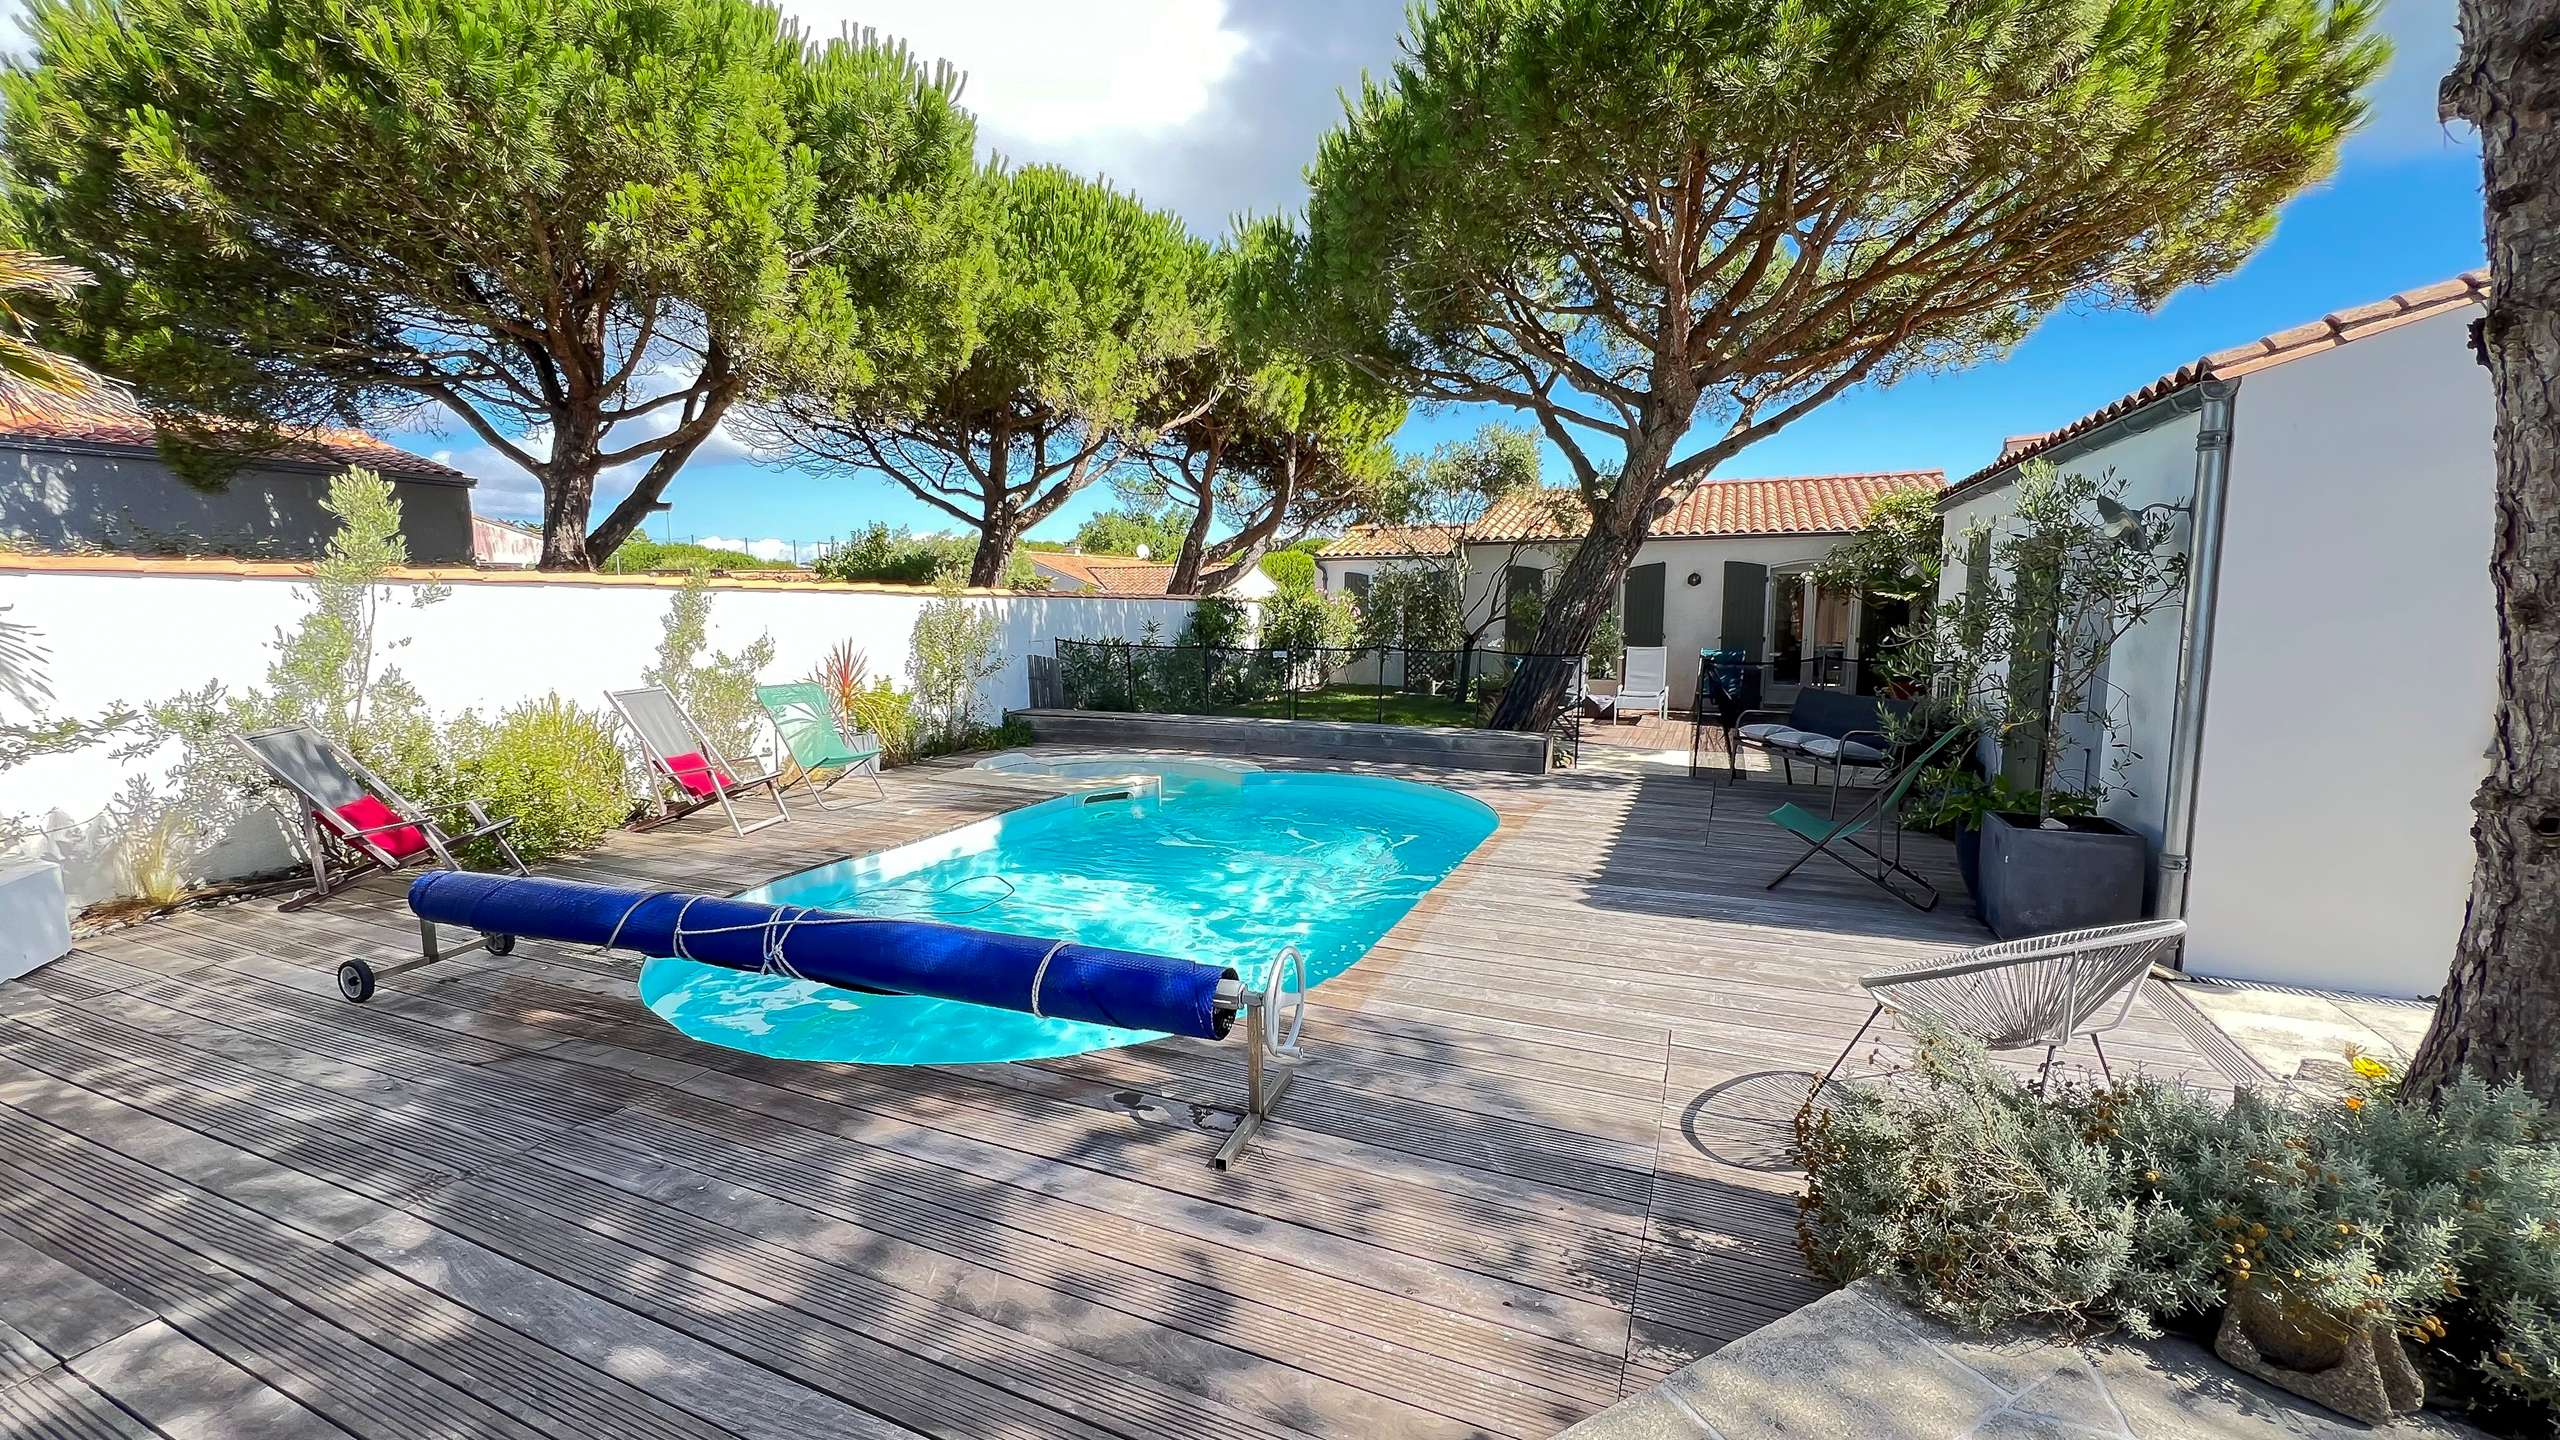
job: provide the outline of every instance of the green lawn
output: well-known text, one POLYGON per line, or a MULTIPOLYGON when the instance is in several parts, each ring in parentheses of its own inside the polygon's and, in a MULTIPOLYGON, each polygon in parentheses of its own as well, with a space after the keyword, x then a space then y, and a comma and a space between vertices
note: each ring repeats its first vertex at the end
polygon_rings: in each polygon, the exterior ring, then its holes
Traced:
MULTIPOLYGON (((1473 726, 1475 720, 1474 707, 1452 697, 1390 691, 1382 698, 1369 686, 1339 685, 1296 695, 1294 716, 1300 719, 1415 725, 1473 726)), ((1278 697, 1224 710, 1220 713, 1279 718, 1292 714, 1287 701, 1278 697)))

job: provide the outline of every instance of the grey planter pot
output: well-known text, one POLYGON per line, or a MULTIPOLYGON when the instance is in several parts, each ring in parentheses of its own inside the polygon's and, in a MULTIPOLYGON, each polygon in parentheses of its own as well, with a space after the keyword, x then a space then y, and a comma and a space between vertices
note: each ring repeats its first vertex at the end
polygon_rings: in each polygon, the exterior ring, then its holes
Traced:
POLYGON ((2063 828, 2039 828, 2034 816, 1993 813, 1984 818, 1981 841, 1979 907, 1986 924, 2003 940, 2130 922, 2144 918, 2148 845, 2143 837, 2112 821, 2093 817, 2066 820, 2063 828))

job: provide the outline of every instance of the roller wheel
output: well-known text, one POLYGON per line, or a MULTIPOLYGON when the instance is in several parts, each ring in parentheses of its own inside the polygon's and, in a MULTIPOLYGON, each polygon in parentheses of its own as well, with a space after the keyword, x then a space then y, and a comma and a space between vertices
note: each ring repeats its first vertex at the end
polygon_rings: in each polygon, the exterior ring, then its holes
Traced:
POLYGON ((484 948, 492 956, 503 957, 512 953, 516 944, 516 937, 510 934, 490 934, 485 937, 484 948))
POLYGON ((360 960, 348 960, 337 969, 337 983, 342 995, 349 1001, 360 1003, 369 999, 375 991, 375 976, 370 966, 360 960))

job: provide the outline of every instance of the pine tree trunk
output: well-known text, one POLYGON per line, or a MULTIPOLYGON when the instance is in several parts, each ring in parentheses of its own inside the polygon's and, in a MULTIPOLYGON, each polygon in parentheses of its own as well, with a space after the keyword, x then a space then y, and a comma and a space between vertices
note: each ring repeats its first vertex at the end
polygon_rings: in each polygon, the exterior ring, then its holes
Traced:
POLYGON ((2463 53, 2442 89, 2446 110, 2472 122, 2482 135, 2491 295, 2477 341, 2497 398, 2495 524, 2490 562, 2500 623, 2501 667, 2491 771, 2474 801, 2476 860, 2470 907, 2442 1004, 2407 1077, 2414 1093, 2431 1093, 2465 1068, 2492 1079, 2518 1079, 2545 1100, 2560 1101, 2560 838, 2560 63, 2560 14, 2548 0, 2462 0, 2463 53))
POLYGON ((595 467, 591 460, 584 464, 555 459, 539 477, 543 490, 543 549, 539 568, 546 571, 589 571, 595 568, 587 543, 587 523, 595 486, 595 467))
POLYGON ((1533 646, 1535 658, 1524 662, 1501 696, 1487 725, 1498 729, 1543 731, 1555 718, 1573 667, 1564 657, 1584 656, 1600 620, 1610 609, 1621 583, 1646 539, 1669 457, 1667 441, 1658 451, 1641 452, 1632 448, 1611 500, 1594 515, 1592 525, 1550 589, 1533 646))
POLYGON ((972 558, 966 584, 973 588, 988 589, 1002 588, 1008 559, 1019 538, 1019 525, 1005 517, 990 517, 982 531, 980 542, 972 558))
POLYGON ((1214 518, 1214 509, 1208 488, 1204 483, 1199 494, 1195 512, 1187 528, 1182 546, 1174 562, 1174 570, 1168 584, 1168 594, 1179 596, 1195 594, 1198 590, 1200 575, 1205 562, 1207 540, 1214 518))

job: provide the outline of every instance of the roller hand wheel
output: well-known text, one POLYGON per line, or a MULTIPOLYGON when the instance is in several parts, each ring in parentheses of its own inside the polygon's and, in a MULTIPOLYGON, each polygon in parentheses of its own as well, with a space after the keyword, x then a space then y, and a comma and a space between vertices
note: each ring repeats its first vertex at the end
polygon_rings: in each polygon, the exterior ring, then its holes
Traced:
POLYGON ((371 967, 361 960, 349 960, 342 963, 337 971, 337 983, 342 995, 350 1002, 365 1002, 375 991, 375 976, 371 967))

